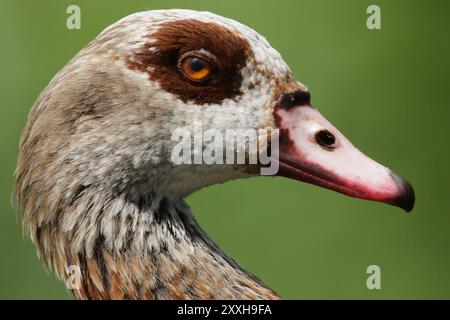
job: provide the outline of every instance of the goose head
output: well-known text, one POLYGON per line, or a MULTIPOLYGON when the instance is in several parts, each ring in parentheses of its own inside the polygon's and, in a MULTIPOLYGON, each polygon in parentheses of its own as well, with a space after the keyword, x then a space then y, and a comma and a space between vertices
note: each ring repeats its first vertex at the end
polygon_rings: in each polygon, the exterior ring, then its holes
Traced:
POLYGON ((73 293, 78 297, 141 297, 164 298, 183 297, 245 297, 249 298, 276 297, 274 293, 228 258, 199 228, 182 198, 205 186, 234 179, 258 176, 265 169, 275 168, 271 174, 307 182, 355 197, 388 203, 410 211, 414 203, 413 189, 407 181, 363 154, 312 106, 309 88, 294 79, 292 72, 276 50, 257 32, 235 21, 210 13, 185 10, 159 10, 133 14, 113 24, 82 50, 56 75, 34 104, 21 143, 17 172, 16 197, 23 211, 24 227, 31 235, 46 263, 64 280, 68 277, 66 267, 70 264, 80 265, 85 287, 73 293), (194 284, 171 290, 158 284, 174 282, 173 276, 189 273, 190 267, 194 270, 203 270, 202 277, 220 276, 223 270, 223 285, 210 286, 205 296, 193 292, 194 284), (270 147, 270 163, 228 162, 224 158, 227 153, 239 158, 234 143, 227 143, 227 130, 255 133, 257 144, 243 143, 243 160, 258 157, 270 147), (173 263, 164 260, 170 272, 155 274, 155 259, 167 258, 169 251, 173 263), (215 258, 214 263, 197 250, 201 247, 215 258), (142 290, 128 289, 132 277, 142 290), (123 275, 116 283, 111 282, 112 272, 123 275), (205 160, 208 151, 217 161, 205 160), (142 251, 151 256, 142 259, 142 251))

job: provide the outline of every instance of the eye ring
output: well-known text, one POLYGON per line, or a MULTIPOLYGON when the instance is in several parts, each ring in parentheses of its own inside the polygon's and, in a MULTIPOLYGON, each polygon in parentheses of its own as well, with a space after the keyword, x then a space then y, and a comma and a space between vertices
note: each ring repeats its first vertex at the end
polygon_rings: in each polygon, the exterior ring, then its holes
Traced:
POLYGON ((179 73, 183 76, 183 78, 194 84, 204 84, 210 81, 217 73, 218 68, 215 57, 211 54, 203 50, 199 51, 191 51, 184 54, 179 58, 178 63, 178 69, 179 73))

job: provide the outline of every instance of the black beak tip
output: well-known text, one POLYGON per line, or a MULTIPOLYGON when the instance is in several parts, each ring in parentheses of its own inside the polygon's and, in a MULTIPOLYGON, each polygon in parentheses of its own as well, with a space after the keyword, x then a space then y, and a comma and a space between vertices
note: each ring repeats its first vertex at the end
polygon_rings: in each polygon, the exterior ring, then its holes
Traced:
POLYGON ((394 180, 398 186, 400 190, 400 194, 399 196, 392 204, 399 207, 403 209, 407 212, 411 212, 414 207, 415 201, 415 193, 413 188, 411 184, 405 179, 397 174, 391 173, 391 175, 394 180))

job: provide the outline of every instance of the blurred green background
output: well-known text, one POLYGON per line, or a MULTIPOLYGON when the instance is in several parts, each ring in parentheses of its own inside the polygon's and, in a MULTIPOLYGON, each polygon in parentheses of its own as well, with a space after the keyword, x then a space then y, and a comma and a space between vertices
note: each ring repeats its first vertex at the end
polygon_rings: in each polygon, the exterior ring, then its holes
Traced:
POLYGON ((259 178, 243 181, 235 181, 205 189, 189 197, 188 201, 200 223, 225 251, 284 297, 291 299, 381 299, 450 298, 450 207, 449 203, 450 155, 448 133, 450 118, 450 1, 332 1, 303 0, 299 1, 94 1, 34 1, 0 0, 0 151, 0 298, 70 299, 63 285, 45 271, 30 240, 22 236, 20 222, 11 206, 11 192, 19 139, 29 109, 40 92, 56 72, 78 51, 108 25, 133 12, 158 8, 187 8, 212 11, 247 24, 265 36, 290 65, 298 80, 308 85, 312 92, 314 105, 350 139, 366 153, 409 179, 416 189, 417 205, 412 214, 405 214, 400 209, 381 204, 354 199, 312 186, 281 178, 259 178), (373 31, 366 29, 366 9, 371 3, 381 6, 382 30, 373 31), (76 3, 81 6, 82 30, 66 30, 66 7, 76 3), (368 290, 366 268, 373 264, 381 266, 381 290, 368 290))

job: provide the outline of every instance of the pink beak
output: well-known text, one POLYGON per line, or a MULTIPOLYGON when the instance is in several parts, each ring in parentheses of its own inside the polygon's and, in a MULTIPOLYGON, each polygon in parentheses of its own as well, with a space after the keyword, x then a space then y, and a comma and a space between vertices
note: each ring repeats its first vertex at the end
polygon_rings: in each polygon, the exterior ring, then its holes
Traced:
POLYGON ((310 104, 309 92, 297 91, 281 95, 274 110, 275 122, 280 134, 279 151, 279 175, 313 184, 339 192, 353 197, 382 202, 400 207, 409 212, 413 209, 415 200, 414 190, 409 182, 404 179, 362 153, 314 108, 310 104))

